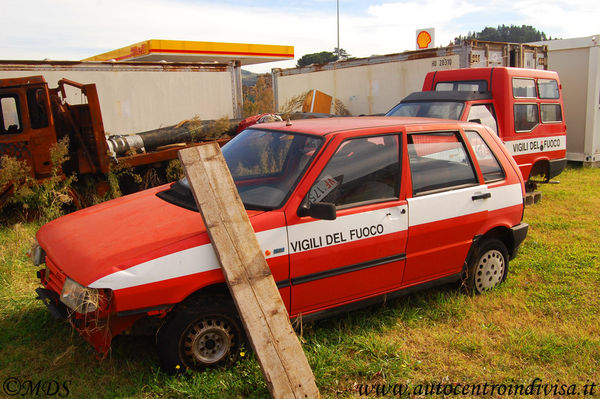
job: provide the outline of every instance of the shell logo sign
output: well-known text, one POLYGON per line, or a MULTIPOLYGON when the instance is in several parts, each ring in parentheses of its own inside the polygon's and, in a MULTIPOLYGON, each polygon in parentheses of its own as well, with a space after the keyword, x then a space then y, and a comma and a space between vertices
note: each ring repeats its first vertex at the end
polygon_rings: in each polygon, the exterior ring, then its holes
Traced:
POLYGON ((428 28, 426 29, 420 29, 416 31, 416 48, 417 50, 433 48, 435 47, 435 28, 428 28))

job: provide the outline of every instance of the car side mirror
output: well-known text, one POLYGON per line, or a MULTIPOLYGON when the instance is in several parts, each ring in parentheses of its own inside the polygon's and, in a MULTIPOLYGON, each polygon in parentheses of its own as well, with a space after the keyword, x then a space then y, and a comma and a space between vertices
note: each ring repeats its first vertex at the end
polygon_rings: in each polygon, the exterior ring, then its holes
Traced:
POLYGON ((301 206, 298 210, 298 216, 309 216, 316 219, 327 220, 336 220, 336 206, 332 203, 321 202, 317 203, 314 203, 307 206, 301 206))

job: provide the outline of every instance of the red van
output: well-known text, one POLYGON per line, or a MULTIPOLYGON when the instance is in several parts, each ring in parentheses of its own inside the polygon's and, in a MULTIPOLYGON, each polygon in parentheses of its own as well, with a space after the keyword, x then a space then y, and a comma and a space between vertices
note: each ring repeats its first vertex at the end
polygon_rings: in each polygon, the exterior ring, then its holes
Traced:
MULTIPOLYGON (((518 167, 497 136, 480 124, 417 118, 364 117, 303 120, 255 125, 239 134, 223 147, 223 153, 290 317, 306 319, 318 318, 436 285, 463 280, 471 290, 478 293, 498 286, 506 277, 509 263, 527 234, 528 224, 522 223, 524 186, 518 167)), ((35 290, 54 315, 69 318, 79 333, 101 353, 107 353, 113 337, 127 330, 157 332, 157 348, 162 366, 167 370, 205 367, 235 360, 244 332, 210 241, 185 178, 179 182, 132 194, 66 215, 40 228, 32 255, 42 287, 35 290)))
POLYGON ((525 179, 533 185, 531 177, 542 176, 546 182, 560 174, 566 165, 566 126, 564 118, 561 84, 557 72, 533 69, 494 67, 447 70, 427 73, 421 92, 412 93, 385 115, 392 116, 414 116, 461 120, 481 123, 489 127, 500 137, 508 151, 515 159, 525 179))

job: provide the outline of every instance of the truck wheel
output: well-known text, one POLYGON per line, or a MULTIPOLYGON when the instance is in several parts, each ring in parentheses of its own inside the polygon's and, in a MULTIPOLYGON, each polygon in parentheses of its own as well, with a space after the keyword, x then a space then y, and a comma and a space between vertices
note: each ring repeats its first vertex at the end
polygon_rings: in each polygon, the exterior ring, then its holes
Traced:
POLYGON ((505 280, 508 270, 509 258, 506 246, 502 241, 495 239, 488 239, 482 243, 473 256, 468 267, 468 272, 465 280, 465 284, 469 291, 480 294, 496 287, 505 280))
POLYGON ((222 297, 217 297, 212 299, 204 298, 200 301, 195 301, 176 311, 157 332, 157 349, 161 366, 166 371, 171 373, 182 372, 187 369, 200 370, 210 367, 223 366, 231 366, 238 358, 241 345, 244 340, 243 330, 235 308, 232 302, 222 297))

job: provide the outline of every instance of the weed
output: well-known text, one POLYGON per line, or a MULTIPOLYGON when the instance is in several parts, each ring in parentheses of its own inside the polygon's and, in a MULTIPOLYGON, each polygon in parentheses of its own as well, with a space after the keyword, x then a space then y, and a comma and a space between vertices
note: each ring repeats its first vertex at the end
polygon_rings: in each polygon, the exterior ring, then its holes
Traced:
MULTIPOLYGON (((525 210, 525 221, 532 226, 518 256, 510 262, 508 279, 498 290, 477 296, 463 295, 453 286, 427 290, 376 306, 316 322, 303 322, 302 327, 303 346, 323 398, 358 397, 357 385, 375 383, 408 383, 414 386, 422 382, 474 383, 515 383, 527 385, 537 377, 544 383, 584 384, 588 381, 600 384, 600 325, 597 320, 600 307, 600 247, 598 240, 600 221, 600 169, 568 168, 561 176, 561 185, 542 185, 543 200, 525 210)), ((153 338, 121 336, 115 338, 110 356, 99 362, 88 344, 63 324, 52 319, 41 302, 35 300, 36 272, 26 254, 39 223, 23 223, 0 228, 0 376, 15 376, 45 379, 70 380, 71 396, 80 398, 113 397, 149 398, 158 397, 181 398, 267 398, 268 393, 261 370, 253 354, 249 354, 229 370, 217 369, 175 378, 159 371, 153 338)))
POLYGON ((66 205, 72 203, 71 186, 76 179, 76 175, 66 176, 62 173, 62 166, 68 159, 68 136, 50 147, 50 172, 48 176, 40 180, 35 179, 31 168, 27 163, 5 155, 0 158, 0 187, 12 186, 12 195, 8 198, 7 203, 12 210, 20 214, 20 220, 29 220, 37 218, 43 221, 49 221, 63 214, 66 205))
POLYGON ((284 105, 280 108, 280 112, 284 119, 290 119, 292 113, 299 112, 302 108, 303 105, 306 98, 312 91, 308 91, 303 93, 299 94, 288 99, 284 105))

